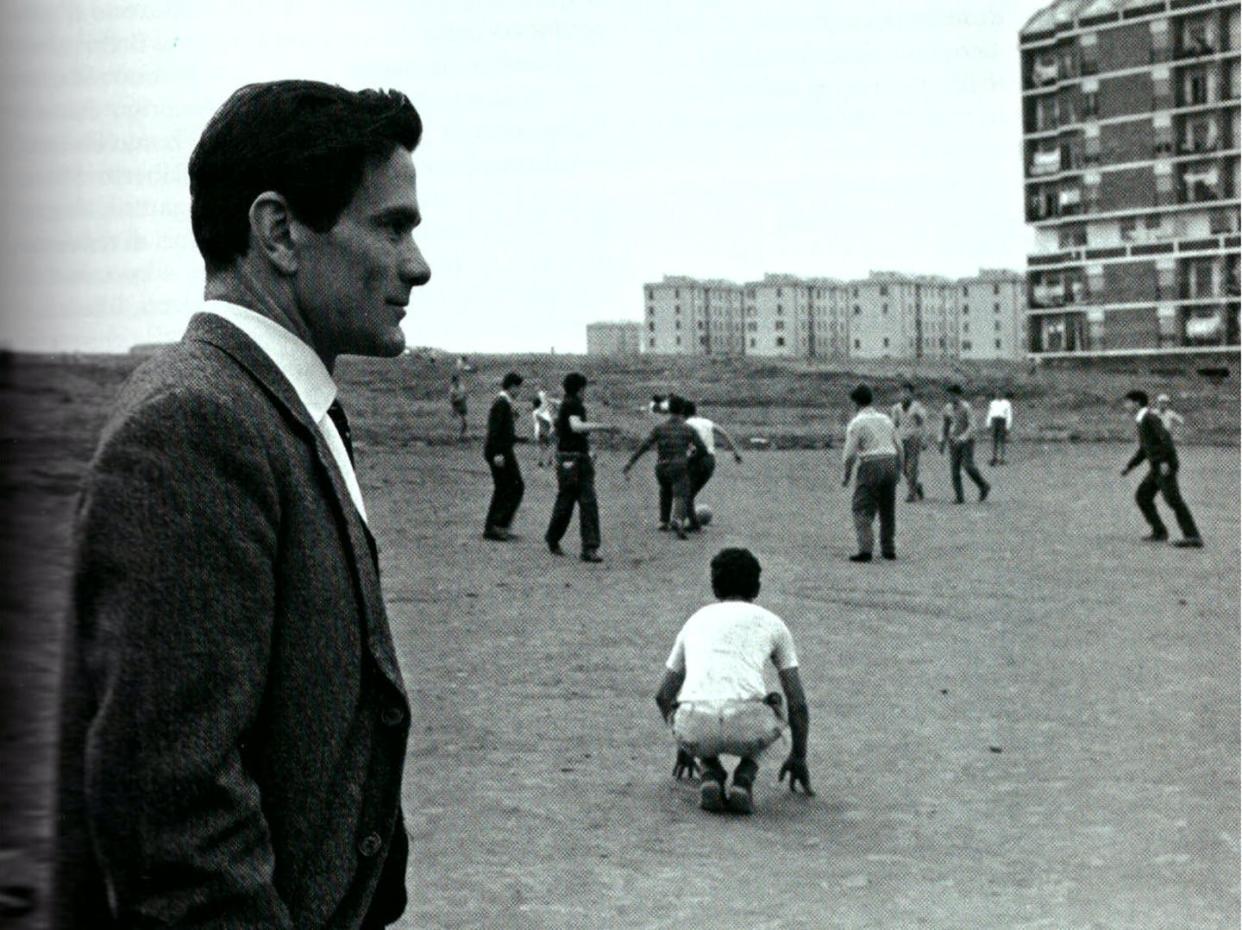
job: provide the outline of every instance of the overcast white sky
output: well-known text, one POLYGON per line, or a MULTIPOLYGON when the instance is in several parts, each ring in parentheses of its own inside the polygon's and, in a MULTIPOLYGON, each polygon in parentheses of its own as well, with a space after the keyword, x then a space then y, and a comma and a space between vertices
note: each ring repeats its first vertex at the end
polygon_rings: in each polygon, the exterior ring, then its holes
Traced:
POLYGON ((410 343, 464 351, 583 351, 588 321, 642 317, 642 284, 671 273, 749 281, 771 271, 855 278, 877 268, 964 276, 982 266, 1022 268, 1031 238, 1023 223, 1017 30, 1041 4, 1038 0, 790 0, 534 2, 447 0, 358 3, 21 1, 6 5, 0 57, 4 205, 0 345, 18 349, 110 351, 178 337, 201 298, 202 268, 189 228, 187 159, 208 116, 241 83, 294 76, 404 90, 423 114, 426 134, 416 156, 424 223, 417 237, 434 273, 430 285, 415 292, 405 327, 410 343))

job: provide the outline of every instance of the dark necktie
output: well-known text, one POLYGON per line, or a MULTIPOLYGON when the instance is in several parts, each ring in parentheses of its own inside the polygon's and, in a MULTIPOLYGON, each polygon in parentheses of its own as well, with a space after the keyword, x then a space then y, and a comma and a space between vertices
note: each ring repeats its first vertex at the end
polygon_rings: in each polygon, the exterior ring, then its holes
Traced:
POLYGON ((339 400, 334 400, 328 409, 328 414, 335 426, 345 448, 351 465, 355 464, 350 427, 346 414, 339 400))

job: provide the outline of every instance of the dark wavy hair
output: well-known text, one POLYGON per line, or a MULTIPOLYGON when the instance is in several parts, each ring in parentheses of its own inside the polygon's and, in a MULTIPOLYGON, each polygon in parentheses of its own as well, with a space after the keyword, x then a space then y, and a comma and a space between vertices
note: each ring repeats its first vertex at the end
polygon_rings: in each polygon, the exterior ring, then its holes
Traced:
POLYGON ((227 268, 249 250, 249 209, 257 196, 269 190, 284 196, 294 217, 320 233, 332 228, 361 185, 367 167, 390 156, 398 146, 413 152, 422 136, 422 120, 410 100, 399 91, 365 90, 355 92, 317 81, 287 80, 246 85, 233 93, 208 122, 189 160, 192 230, 209 272, 227 268))
POLYGON ((712 590, 719 600, 732 599, 755 600, 760 590, 761 566, 757 559, 748 549, 732 547, 720 550, 710 562, 712 590))

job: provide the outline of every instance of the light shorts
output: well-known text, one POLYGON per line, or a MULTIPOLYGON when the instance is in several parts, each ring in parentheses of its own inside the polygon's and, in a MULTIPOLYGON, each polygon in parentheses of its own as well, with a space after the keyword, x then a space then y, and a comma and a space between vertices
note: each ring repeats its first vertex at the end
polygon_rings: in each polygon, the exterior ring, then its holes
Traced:
POLYGON ((711 758, 722 753, 742 757, 755 758, 779 739, 784 731, 784 723, 771 706, 758 699, 753 700, 693 701, 679 704, 673 717, 672 728, 679 747, 699 758, 711 758))

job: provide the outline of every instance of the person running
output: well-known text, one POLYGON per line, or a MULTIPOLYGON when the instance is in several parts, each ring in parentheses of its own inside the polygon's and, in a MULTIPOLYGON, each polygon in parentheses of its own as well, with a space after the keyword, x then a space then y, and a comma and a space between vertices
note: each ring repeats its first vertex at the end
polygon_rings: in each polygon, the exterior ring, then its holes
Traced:
POLYGON ((565 394, 556 419, 557 447, 557 471, 558 491, 545 539, 550 552, 555 555, 563 555, 560 543, 569 524, 575 505, 578 507, 581 539, 581 561, 596 563, 603 561, 598 554, 600 539, 598 503, 594 483, 594 459, 589 447, 589 432, 615 429, 611 425, 587 420, 583 398, 588 379, 579 372, 570 372, 562 381, 565 394))
POLYGON ((1012 393, 1006 391, 1004 395, 999 394, 990 401, 987 414, 987 419, 992 441, 992 453, 989 465, 993 467, 1005 464, 1005 454, 1008 435, 1012 427, 1013 412, 1012 407, 1012 393))
POLYGON ((678 749, 673 773, 675 778, 700 776, 700 806, 706 811, 750 814, 754 812, 753 788, 761 753, 780 738, 785 728, 779 712, 780 694, 767 694, 763 670, 769 660, 776 667, 785 697, 792 748, 778 772, 778 782, 788 775, 791 793, 800 785, 807 796, 814 796, 806 760, 809 712, 799 673, 795 644, 786 623, 775 614, 754 603, 760 591, 761 564, 748 549, 727 547, 716 554, 710 564, 712 590, 718 602, 703 607, 688 619, 676 637, 655 700, 666 723, 670 724, 678 749), (720 754, 739 756, 727 794, 725 788, 729 776, 720 761, 720 754))
POLYGON ((874 543, 872 523, 879 516, 881 553, 885 559, 896 560, 895 541, 895 509, 896 489, 901 469, 902 451, 892 419, 872 407, 873 393, 867 385, 861 383, 849 395, 858 412, 847 427, 843 459, 844 474, 843 485, 848 487, 856 462, 859 468, 851 507, 859 549, 849 560, 860 563, 872 561, 874 543))
POLYGON ((1120 473, 1124 476, 1144 461, 1149 463, 1149 472, 1136 489, 1135 500, 1152 531, 1144 540, 1160 543, 1168 539, 1168 531, 1155 506, 1155 499, 1158 493, 1163 496, 1167 505, 1173 510, 1184 538, 1172 544, 1180 548, 1203 548, 1203 542, 1191 513, 1180 493, 1177 478, 1179 464, 1174 443, 1160 416, 1148 407, 1148 396, 1143 390, 1132 390, 1124 396, 1127 409, 1135 418, 1139 442, 1139 448, 1120 473))
POLYGON ((1184 425, 1185 421, 1184 417, 1169 406, 1171 401, 1168 394, 1162 393, 1157 396, 1153 409, 1160 418, 1172 438, 1176 441, 1178 428, 1184 425))
POLYGON ((655 427, 623 467, 622 472, 627 477, 634 464, 653 446, 657 448, 656 478, 659 486, 659 529, 666 530, 672 527, 680 539, 686 539, 687 514, 690 501, 689 452, 692 448, 696 456, 705 456, 709 453, 698 433, 686 423, 684 415, 684 400, 676 395, 669 398, 667 419, 655 427))
POLYGON ((891 408, 890 417, 896 429, 901 444, 903 471, 908 490, 906 501, 911 502, 924 499, 924 490, 919 478, 919 466, 920 454, 926 443, 925 433, 928 420, 926 408, 916 397, 914 385, 910 382, 903 382, 901 400, 891 408))
POLYGON ((504 376, 501 390, 490 408, 484 450, 484 457, 492 474, 494 489, 485 520, 484 538, 495 541, 507 541, 513 538, 509 528, 524 495, 524 484, 514 451, 515 439, 515 418, 514 405, 524 379, 519 373, 511 371, 504 376))
POLYGON ((553 459, 553 447, 555 412, 552 401, 548 397, 546 391, 540 390, 532 403, 532 422, 533 432, 538 448, 538 455, 537 466, 542 468, 553 459))
POLYGON ((689 460, 690 493, 687 513, 690 531, 696 531, 700 529, 696 507, 696 498, 714 474, 716 464, 715 445, 718 436, 722 444, 732 452, 735 462, 740 464, 742 459, 733 438, 721 427, 713 421, 703 416, 698 415, 696 405, 693 401, 684 400, 686 422, 699 436, 707 450, 707 455, 692 455, 689 460))
POLYGON ((468 411, 467 394, 460 375, 456 372, 451 376, 449 396, 451 408, 460 421, 459 441, 464 441, 467 433, 467 415, 468 411))
POLYGON ((979 501, 985 501, 991 488, 974 464, 974 441, 972 412, 969 404, 964 400, 961 385, 953 384, 946 389, 951 398, 943 410, 943 425, 939 445, 939 454, 944 454, 947 445, 950 452, 951 477, 956 504, 962 504, 964 500, 961 474, 963 469, 979 489, 979 501))

